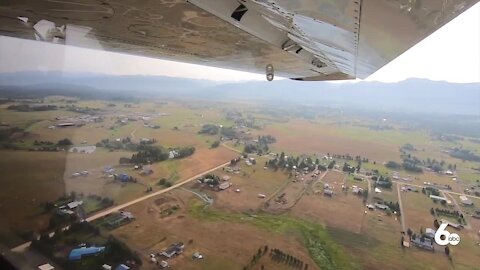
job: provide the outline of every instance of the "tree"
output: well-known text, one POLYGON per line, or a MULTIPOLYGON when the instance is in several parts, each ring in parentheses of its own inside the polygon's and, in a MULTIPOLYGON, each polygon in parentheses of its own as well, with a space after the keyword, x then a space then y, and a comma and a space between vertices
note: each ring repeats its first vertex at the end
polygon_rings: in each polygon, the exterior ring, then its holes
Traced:
POLYGON ((72 141, 70 139, 66 138, 63 139, 58 141, 57 145, 60 146, 68 146, 73 145, 72 141))
POLYGON ((411 239, 413 232, 409 227, 407 230, 407 234, 411 239))
POLYGON ((398 163, 394 161, 389 161, 384 165, 388 168, 393 169, 399 169, 401 168, 401 164, 398 163))
POLYGON ((158 184, 161 185, 165 185, 165 184, 167 180, 164 178, 163 178, 159 180, 158 184))

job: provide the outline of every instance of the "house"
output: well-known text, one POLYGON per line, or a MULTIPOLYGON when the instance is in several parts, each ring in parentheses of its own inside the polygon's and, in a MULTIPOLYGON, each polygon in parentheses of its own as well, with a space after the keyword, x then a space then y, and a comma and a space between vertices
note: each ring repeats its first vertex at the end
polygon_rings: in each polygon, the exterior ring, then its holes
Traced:
POLYGON ((266 195, 264 194, 258 194, 258 197, 261 198, 266 198, 266 195))
POLYGON ((463 226, 463 225, 451 222, 451 221, 446 220, 442 219, 441 221, 442 225, 443 223, 447 223, 448 225, 449 226, 450 226, 458 230, 464 227, 463 226))
POLYGON ((428 238, 434 239, 436 231, 434 229, 430 228, 426 228, 425 231, 425 236, 430 237, 428 238))
POLYGON ((68 259, 72 261, 75 260, 80 260, 84 257, 88 256, 92 256, 96 255, 105 251, 105 247, 97 247, 93 246, 91 247, 83 247, 75 249, 73 249, 70 253, 68 257, 68 259))
POLYGON ((183 253, 184 245, 182 242, 178 242, 171 245, 165 250, 159 254, 167 258, 171 258, 172 257, 180 254, 183 253))
POLYGON ((382 191, 378 188, 377 187, 374 189, 375 193, 381 193, 382 191))
POLYGON ((217 187, 221 190, 224 190, 230 187, 231 185, 231 183, 229 182, 223 182, 217 187))
POLYGON ((453 175, 453 172, 451 170, 447 170, 446 172, 445 170, 445 175, 449 175, 449 176, 453 175))
POLYGON ((329 189, 324 189, 323 195, 324 194, 326 196, 332 197, 334 193, 333 190, 329 189))
POLYGON ((160 262, 160 266, 163 268, 165 268, 169 267, 168 262, 167 262, 163 260, 160 262))
POLYGON ((116 218, 107 222, 109 226, 117 226, 123 222, 127 220, 130 221, 134 219, 136 219, 135 218, 131 212, 121 211, 120 210, 120 215, 116 218))
POLYGON ((71 122, 66 122, 64 123, 59 123, 55 126, 60 127, 64 128, 62 127, 68 127, 75 126, 75 123, 71 122))
POLYGON ((112 270, 112 266, 111 266, 107 264, 103 264, 102 267, 103 270, 112 270))
POLYGON ((114 269, 116 270, 129 270, 130 268, 130 267, 124 264, 121 264, 114 269))
POLYGON ((135 219, 134 215, 130 212, 124 211, 120 211, 121 216, 125 218, 130 220, 135 219))
POLYGON ((448 200, 444 197, 433 195, 429 195, 430 198, 434 200, 443 201, 448 202, 448 200))
POLYGON ((54 267, 48 263, 46 264, 45 264, 38 266, 38 270, 52 270, 56 268, 54 267))
POLYGON ((363 193, 363 189, 359 187, 354 185, 353 187, 352 185, 352 190, 353 194, 357 194, 355 195, 361 194, 363 193))
POLYGON ((377 203, 375 203, 374 206, 379 209, 382 210, 386 210, 384 211, 389 210, 390 210, 389 206, 383 204, 377 203))
POLYGON ((203 259, 203 255, 199 252, 195 252, 192 257, 195 259, 203 259))
POLYGON ((427 250, 434 251, 434 248, 432 239, 429 238, 419 237, 418 236, 414 238, 413 237, 411 243, 415 246, 422 248, 427 250))
POLYGON ((83 204, 83 201, 80 200, 80 201, 75 200, 75 201, 68 203, 67 206, 70 210, 74 209, 83 204))
POLYGON ((169 159, 173 159, 177 157, 178 157, 179 154, 178 151, 174 150, 170 150, 172 151, 169 151, 169 159))
POLYGON ((153 174, 154 171, 153 170, 150 166, 143 166, 142 171, 139 173, 142 175, 149 175, 153 174))
POLYGON ((227 175, 223 175, 225 176, 222 176, 222 181, 228 181, 232 178, 231 177, 227 175))
POLYGON ((112 174, 115 170, 110 166, 106 166, 103 171, 104 174, 112 174))
POLYGON ((61 206, 57 209, 56 213, 61 216, 66 215, 71 215, 75 214, 75 212, 71 210, 67 209, 67 207, 65 206, 61 206))
POLYGON ((472 206, 473 204, 473 203, 467 196, 463 195, 459 196, 460 199, 462 204, 468 206, 472 206))
POLYGON ((375 208, 375 206, 371 204, 369 204, 365 206, 370 210, 374 210, 375 208))

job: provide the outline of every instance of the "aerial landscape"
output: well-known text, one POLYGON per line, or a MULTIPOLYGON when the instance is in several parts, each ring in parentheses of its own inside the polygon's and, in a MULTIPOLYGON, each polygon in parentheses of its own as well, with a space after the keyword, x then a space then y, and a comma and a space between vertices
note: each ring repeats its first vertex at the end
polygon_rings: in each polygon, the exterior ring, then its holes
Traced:
POLYGON ((0 194, 0 252, 19 262, 27 253, 30 259, 22 263, 35 267, 47 263, 62 269, 292 269, 384 269, 388 261, 388 269, 480 269, 480 99, 477 83, 461 84, 423 80, 411 80, 395 83, 361 82, 343 85, 327 83, 312 84, 289 81, 230 83, 160 77, 108 76, 89 74, 60 75, 53 73, 0 73, 0 170, 2 174, 0 194), (440 246, 433 239, 441 224, 448 224, 447 230, 460 236, 459 245, 440 246))

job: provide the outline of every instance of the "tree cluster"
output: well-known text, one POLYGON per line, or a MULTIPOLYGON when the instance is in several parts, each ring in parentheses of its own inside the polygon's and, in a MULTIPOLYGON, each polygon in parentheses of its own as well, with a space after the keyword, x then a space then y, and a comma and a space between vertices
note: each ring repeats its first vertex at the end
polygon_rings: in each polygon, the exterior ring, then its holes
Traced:
POLYGON ((73 145, 73 142, 69 139, 68 138, 64 138, 64 139, 58 141, 57 144, 59 146, 68 146, 73 145))
POLYGON ((7 110, 12 110, 20 112, 28 112, 45 111, 56 110, 59 108, 55 105, 33 105, 33 106, 26 104, 19 104, 15 105, 11 105, 7 107, 7 110))
POLYGON ((353 161, 353 160, 358 162, 358 161, 366 163, 370 162, 369 161, 369 159, 365 157, 363 157, 359 155, 353 156, 349 154, 348 153, 344 154, 327 153, 326 157, 331 157, 337 159, 341 159, 349 161, 353 161))
POLYGON ((217 135, 219 132, 219 126, 212 124, 204 124, 201 129, 198 133, 200 134, 213 135, 217 135))
POLYGON ((376 181, 375 183, 375 187, 380 186, 378 187, 388 188, 388 189, 392 187, 392 182, 390 178, 386 176, 381 175, 379 176, 373 176, 372 179, 376 181))
POLYGON ((475 154, 475 153, 470 150, 458 148, 455 148, 449 152, 449 155, 452 157, 457 158, 463 160, 478 162, 480 161, 480 155, 475 154))

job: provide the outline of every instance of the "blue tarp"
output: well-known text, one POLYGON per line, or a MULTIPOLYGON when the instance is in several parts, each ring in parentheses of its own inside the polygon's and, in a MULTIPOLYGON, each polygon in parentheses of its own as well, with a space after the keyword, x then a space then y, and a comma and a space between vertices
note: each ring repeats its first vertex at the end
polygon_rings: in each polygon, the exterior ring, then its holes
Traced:
POLYGON ((83 247, 81 248, 73 249, 68 256, 69 260, 79 260, 84 256, 94 255, 103 252, 105 249, 105 247, 83 247))
POLYGON ((120 174, 118 177, 119 180, 123 182, 128 182, 130 178, 130 176, 126 174, 120 174))

